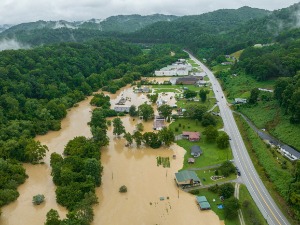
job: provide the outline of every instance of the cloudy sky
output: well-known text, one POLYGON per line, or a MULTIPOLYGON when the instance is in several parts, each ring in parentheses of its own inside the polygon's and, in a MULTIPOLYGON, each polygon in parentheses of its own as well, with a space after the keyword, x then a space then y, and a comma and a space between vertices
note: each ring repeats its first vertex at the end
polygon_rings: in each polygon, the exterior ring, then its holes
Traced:
POLYGON ((252 7, 273 10, 287 7, 295 3, 299 2, 299 0, 0 0, 0 24, 16 24, 24 22, 30 22, 40 20, 65 20, 72 21, 87 20, 93 18, 100 19, 104 19, 110 16, 117 15, 139 14, 143 15, 147 15, 156 13, 178 15, 184 15, 199 14, 225 8, 238 8, 246 5, 252 7))

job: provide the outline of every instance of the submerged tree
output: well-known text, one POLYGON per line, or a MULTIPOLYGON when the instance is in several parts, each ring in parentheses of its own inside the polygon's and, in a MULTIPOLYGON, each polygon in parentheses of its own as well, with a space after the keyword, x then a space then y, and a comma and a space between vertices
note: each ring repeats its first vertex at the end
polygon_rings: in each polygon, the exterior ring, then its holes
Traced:
POLYGON ((124 128, 123 123, 120 118, 116 118, 112 120, 113 124, 113 133, 114 135, 118 135, 118 136, 124 133, 125 133, 125 126, 124 128))

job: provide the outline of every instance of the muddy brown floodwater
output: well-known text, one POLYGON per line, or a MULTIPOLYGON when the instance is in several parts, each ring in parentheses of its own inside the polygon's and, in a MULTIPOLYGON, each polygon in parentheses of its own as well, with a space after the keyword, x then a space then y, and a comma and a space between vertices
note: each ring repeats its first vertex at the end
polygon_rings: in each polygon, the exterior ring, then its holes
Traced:
MULTIPOLYGON (((109 146, 102 149, 101 161, 104 168, 101 187, 96 189, 96 193, 99 199, 99 204, 94 207, 95 216, 93 225, 134 225, 153 224, 166 225, 199 224, 207 225, 224 224, 213 211, 200 211, 194 196, 178 189, 174 180, 174 173, 182 168, 185 150, 174 144, 168 148, 152 149, 145 147, 137 148, 134 144, 130 147, 125 147, 125 140, 114 136, 110 127, 108 133, 110 140, 109 146), (170 157, 170 168, 165 168, 158 166, 156 160, 157 156, 170 157), (128 193, 118 193, 121 185, 127 185, 128 193), (176 155, 176 159, 173 159, 172 155, 176 155), (162 196, 164 200, 160 200, 162 196)), ((55 198, 55 186, 52 181, 50 163, 50 156, 52 152, 62 153, 67 142, 77 136, 91 136, 88 124, 92 108, 89 104, 91 97, 79 103, 78 107, 70 109, 66 118, 62 122, 62 130, 54 132, 50 132, 45 135, 35 138, 50 148, 43 165, 33 165, 25 164, 26 171, 29 177, 24 184, 19 187, 20 197, 10 205, 2 208, 1 225, 21 225, 43 224, 46 218, 46 213, 52 208, 58 210, 61 217, 65 217, 67 210, 56 203, 55 198), (46 199, 41 206, 32 206, 32 196, 37 194, 44 194, 46 199)), ((112 105, 123 95, 129 98, 133 104, 138 105, 147 101, 144 94, 136 94, 127 86, 115 94, 111 95, 112 105)), ((126 130, 132 133, 136 124, 142 121, 125 116, 122 120, 126 130)), ((152 131, 152 121, 144 123, 145 131, 152 131)))

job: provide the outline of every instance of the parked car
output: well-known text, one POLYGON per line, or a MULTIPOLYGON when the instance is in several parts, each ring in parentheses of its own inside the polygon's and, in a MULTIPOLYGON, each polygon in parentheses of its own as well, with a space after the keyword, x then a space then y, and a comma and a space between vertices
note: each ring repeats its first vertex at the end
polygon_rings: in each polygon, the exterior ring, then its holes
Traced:
POLYGON ((241 173, 239 169, 237 168, 239 167, 236 167, 236 171, 238 176, 241 176, 241 173))

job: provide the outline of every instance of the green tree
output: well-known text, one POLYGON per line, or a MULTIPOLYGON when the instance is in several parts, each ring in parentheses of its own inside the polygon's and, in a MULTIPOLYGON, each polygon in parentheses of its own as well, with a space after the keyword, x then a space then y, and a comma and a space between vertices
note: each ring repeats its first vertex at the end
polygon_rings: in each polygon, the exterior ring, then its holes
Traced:
POLYGON ((221 135, 218 136, 216 140, 217 144, 218 147, 222 149, 224 149, 228 147, 229 145, 229 137, 227 133, 223 132, 222 131, 221 135))
POLYGON ((216 126, 217 122, 215 118, 215 116, 214 116, 210 113, 207 112, 203 114, 202 119, 202 123, 201 121, 202 126, 206 127, 210 125, 215 126, 216 126))
POLYGON ((234 188, 235 189, 232 183, 226 183, 219 186, 219 194, 225 198, 223 199, 227 199, 233 196, 234 192, 234 188))
POLYGON ((137 126, 136 127, 137 131, 143 132, 142 131, 144 130, 144 126, 143 123, 139 123, 135 125, 137 126))
POLYGON ((133 135, 132 135, 128 132, 124 134, 124 137, 128 144, 129 145, 131 145, 133 142, 133 135))
POLYGON ((136 109, 136 106, 135 105, 131 105, 129 109, 129 115, 132 117, 134 117, 138 115, 138 113, 136 109))
POLYGON ((46 151, 48 151, 48 147, 46 145, 42 145, 39 141, 36 141, 32 139, 29 139, 27 144, 25 148, 25 155, 28 162, 35 163, 39 163, 39 161, 43 159, 44 156, 46 156, 46 151))
POLYGON ((166 146, 170 146, 175 140, 175 136, 173 131, 172 130, 165 127, 163 128, 158 132, 158 136, 159 140, 161 140, 166 146))
POLYGON ((163 105, 162 105, 158 108, 158 112, 165 118, 167 118, 171 116, 172 112, 172 107, 166 104, 163 105))
POLYGON ((46 222, 45 225, 60 225, 61 223, 61 221, 59 215, 57 211, 53 209, 51 209, 51 210, 47 212, 46 218, 46 222))
POLYGON ((143 139, 144 143, 152 148, 156 149, 157 148, 161 147, 162 142, 161 141, 158 136, 159 135, 153 132, 145 132, 143 135, 143 139))
POLYGON ((152 105, 149 105, 145 103, 141 105, 138 108, 139 116, 142 116, 145 121, 146 121, 154 116, 154 111, 152 107, 150 106, 152 105))
POLYGON ((113 133, 114 135, 118 135, 118 136, 124 133, 125 133, 125 126, 124 128, 123 123, 121 119, 120 118, 116 118, 112 120, 113 124, 113 133))
POLYGON ((258 99, 259 93, 259 89, 257 88, 255 88, 251 90, 251 93, 249 99, 249 104, 256 104, 258 99))
POLYGON ((208 109, 204 106, 200 104, 196 103, 191 103, 186 106, 186 110, 185 115, 193 119, 197 119, 198 121, 202 121, 202 118, 204 114, 207 110, 208 109))
POLYGON ((185 90, 183 94, 183 96, 187 99, 193 98, 197 96, 197 92, 190 90, 185 90))
POLYGON ((156 103, 158 98, 158 94, 157 93, 155 94, 148 94, 147 96, 149 99, 151 103, 156 103))
POLYGON ((138 148, 142 143, 143 139, 143 136, 141 132, 137 131, 136 131, 133 136, 134 139, 137 145, 138 148))
POLYGON ((84 163, 84 169, 85 175, 90 176, 93 178, 95 185, 99 187, 101 183, 101 176, 102 168, 100 164, 100 161, 94 158, 87 158, 84 163))
POLYGON ((224 215, 226 219, 233 219, 237 217, 238 215, 238 210, 240 209, 240 205, 238 199, 237 199, 233 197, 230 198, 225 200, 224 203, 224 215))
POLYGON ((230 174, 234 174, 236 169, 235 168, 233 164, 229 161, 226 161, 217 169, 221 171, 221 173, 224 177, 228 177, 230 174))
POLYGON ((214 127, 210 125, 211 126, 206 127, 203 133, 204 134, 206 135, 206 140, 209 142, 214 142, 217 138, 219 134, 218 130, 214 127))
POLYGON ((209 90, 205 89, 201 89, 199 92, 199 96, 202 102, 205 102, 207 99, 207 94, 209 94, 209 90))
POLYGON ((40 194, 33 196, 32 204, 33 203, 35 205, 39 205, 44 202, 45 196, 40 194))

